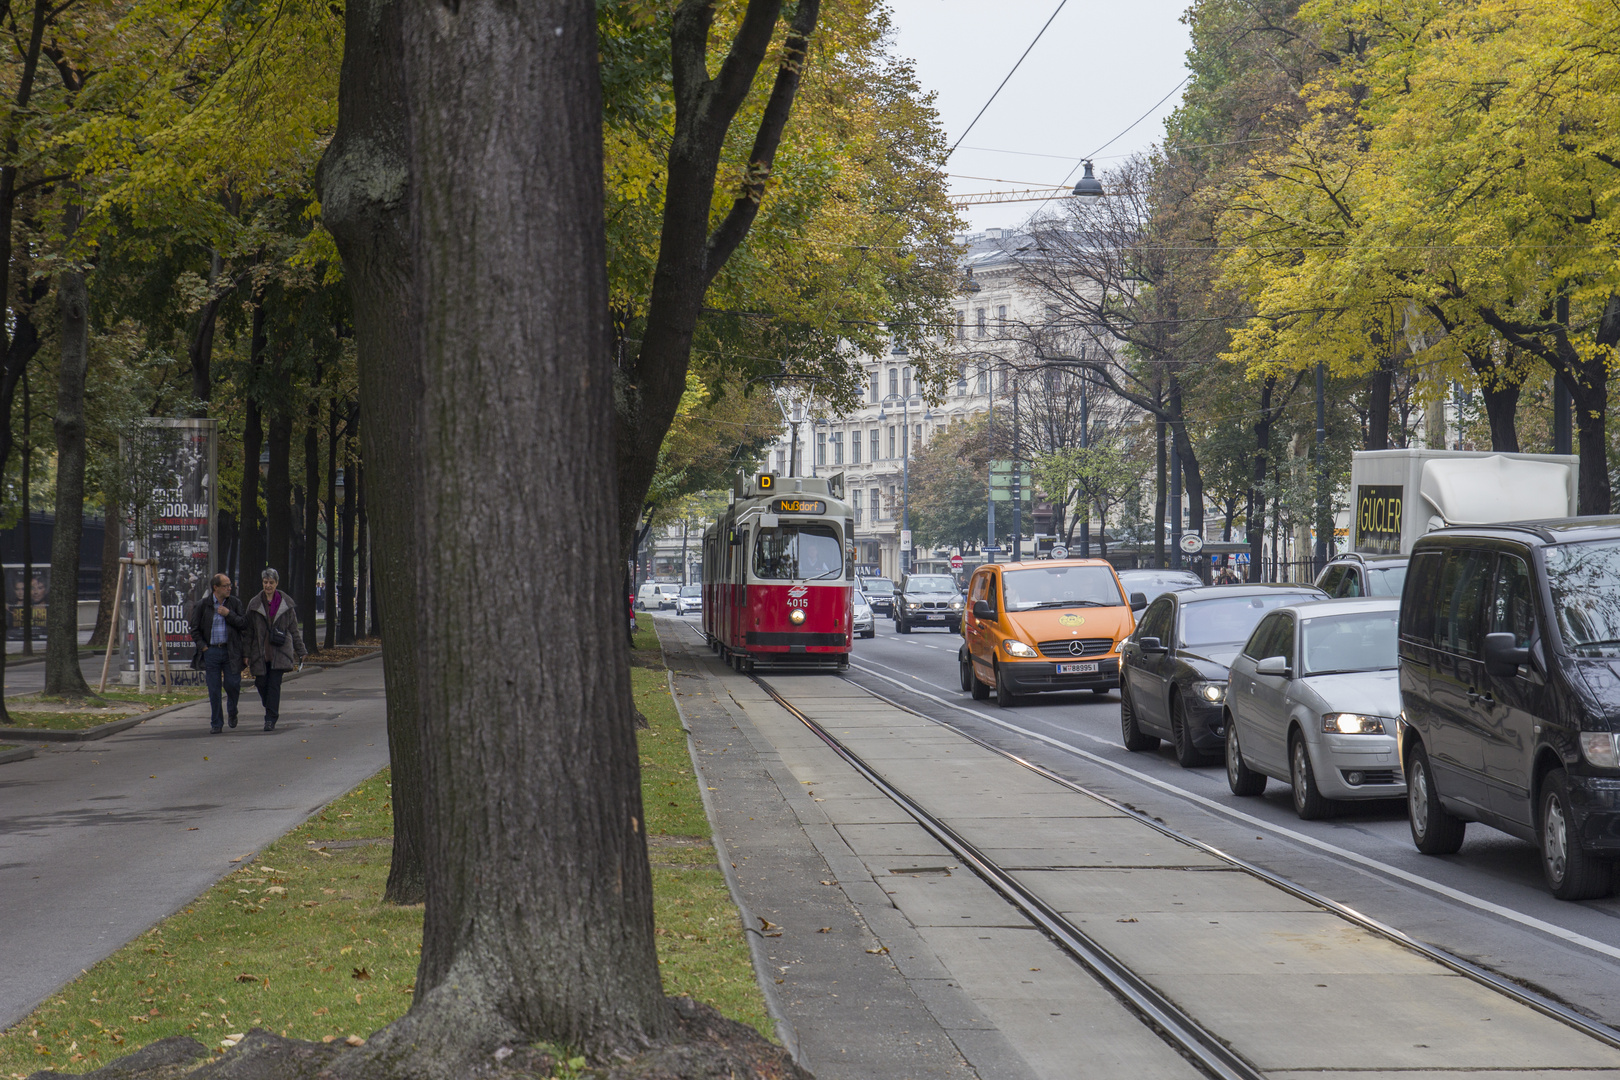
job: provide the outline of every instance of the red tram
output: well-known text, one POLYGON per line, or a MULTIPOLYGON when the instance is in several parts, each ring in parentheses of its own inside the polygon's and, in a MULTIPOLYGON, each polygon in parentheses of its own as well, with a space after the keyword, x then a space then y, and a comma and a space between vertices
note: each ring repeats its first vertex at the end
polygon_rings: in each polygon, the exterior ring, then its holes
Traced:
POLYGON ((769 473, 749 479, 738 476, 730 506, 705 532, 703 544, 703 628, 711 647, 740 672, 758 667, 847 669, 852 633, 851 585, 854 580, 852 548, 853 515, 843 497, 842 476, 781 478, 769 473))

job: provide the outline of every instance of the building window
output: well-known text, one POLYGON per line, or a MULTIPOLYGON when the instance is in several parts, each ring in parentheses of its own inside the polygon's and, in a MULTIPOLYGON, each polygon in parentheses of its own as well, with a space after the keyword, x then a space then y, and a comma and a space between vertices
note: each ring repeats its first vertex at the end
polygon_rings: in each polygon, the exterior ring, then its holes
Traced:
POLYGON ((819 467, 827 465, 826 444, 826 432, 816 432, 816 463, 819 467))
POLYGON ((888 372, 888 381, 889 385, 888 390, 889 396, 893 397, 898 395, 898 384, 899 374, 898 369, 891 367, 888 372))
POLYGON ((965 341, 965 310, 960 310, 957 312, 956 333, 956 339, 959 341, 965 341))
POLYGON ((982 338, 986 336, 987 330, 987 313, 985 308, 976 308, 976 336, 982 338))
POLYGON ((831 434, 832 452, 834 465, 842 465, 844 462, 844 455, 843 432, 834 432, 831 434))
POLYGON ((887 428, 888 458, 893 459, 897 456, 896 451, 896 428, 893 424, 887 428))
POLYGON ((880 394, 880 379, 878 370, 874 369, 871 376, 870 399, 872 403, 878 402, 880 394))
POLYGON ((869 501, 872 519, 874 522, 880 519, 881 515, 880 508, 880 490, 875 487, 870 489, 869 494, 869 501))
POLYGON ((978 371, 976 379, 976 393, 983 396, 989 392, 989 370, 987 366, 982 368, 978 371))
POLYGON ((852 464, 860 464, 862 459, 862 434, 859 430, 851 431, 850 446, 850 460, 852 464))
POLYGON ((903 370, 902 378, 903 394, 908 400, 912 395, 912 370, 908 367, 903 370))
POLYGON ((869 459, 872 463, 876 463, 880 458, 880 433, 878 428, 870 429, 869 446, 870 452, 869 459))
POLYGON ((914 426, 912 441, 920 447, 923 443, 923 425, 919 423, 914 426))
POLYGON ((782 450, 775 451, 775 472, 780 473, 785 472, 785 463, 786 453, 782 450))
POLYGON ((1004 305, 998 305, 996 309, 997 326, 997 332, 998 336, 1006 337, 1007 331, 1007 307, 1004 305))
MULTIPOLYGON (((862 490, 856 489, 851 492, 851 501, 855 523, 858 525, 862 522, 862 490)), ((855 445, 859 445, 857 441, 855 445)))

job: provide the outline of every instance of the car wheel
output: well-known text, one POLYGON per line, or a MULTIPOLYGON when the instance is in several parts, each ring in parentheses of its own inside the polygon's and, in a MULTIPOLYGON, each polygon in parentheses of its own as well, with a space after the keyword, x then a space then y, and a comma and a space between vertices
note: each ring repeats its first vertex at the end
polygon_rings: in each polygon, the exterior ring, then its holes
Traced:
POLYGON ((1127 685, 1122 680, 1121 689, 1121 728, 1123 745, 1128 751, 1137 752, 1153 751, 1159 747, 1160 738, 1141 732, 1137 724, 1132 696, 1127 685))
POLYGON ((971 691, 974 677, 970 658, 964 649, 959 655, 959 672, 961 689, 965 692, 971 691))
POLYGON ((1574 818, 1571 812, 1568 779, 1563 769, 1548 773, 1543 782, 1539 833, 1542 869, 1549 888, 1556 897, 1563 900, 1585 900, 1607 896, 1611 892, 1614 869, 1610 861, 1594 857, 1581 848, 1574 818))
POLYGON ((1268 779, 1265 774, 1249 769, 1243 759, 1235 722, 1228 713, 1226 721, 1225 759, 1228 784, 1233 794, 1241 796, 1257 796, 1263 794, 1268 779))
POLYGON ((1091 689, 1091 693, 1096 696, 1105 696, 1110 693, 1112 688, 1106 687, 1095 687, 1091 689))
POLYGON ((1010 688, 998 664, 995 670, 995 692, 997 705, 1001 708, 1013 707, 1017 700, 1017 695, 1010 688))
POLYGON ((1441 803, 1433 782, 1431 767, 1423 746, 1417 743, 1413 748, 1408 768, 1407 787, 1410 831, 1415 845, 1420 852, 1432 855, 1454 854, 1462 847, 1467 823, 1448 812, 1441 803))
POLYGON ((1306 743, 1302 735, 1296 733, 1290 741, 1290 774, 1294 806, 1297 816, 1303 820, 1315 820, 1325 817, 1333 807, 1331 801, 1322 796, 1316 783, 1306 743))
POLYGON ((1171 711, 1173 743, 1177 763, 1184 768, 1193 768, 1203 763, 1203 754, 1194 745, 1183 698, 1178 693, 1172 700, 1171 711))
POLYGON ((978 677, 970 656, 969 661, 969 670, 971 682, 970 692, 973 699, 981 701, 989 699, 991 688, 978 677))
POLYGON ((903 634, 909 634, 912 628, 908 622, 897 615, 895 620, 897 632, 903 634))
POLYGON ((868 631, 862 636, 867 639, 871 639, 875 638, 875 629, 868 631))

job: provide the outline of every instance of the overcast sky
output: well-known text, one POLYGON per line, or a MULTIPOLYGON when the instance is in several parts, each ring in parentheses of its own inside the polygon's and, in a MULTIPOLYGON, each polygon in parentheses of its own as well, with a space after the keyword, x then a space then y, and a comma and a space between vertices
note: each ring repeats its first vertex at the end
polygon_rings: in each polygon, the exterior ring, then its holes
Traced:
MULTIPOLYGON (((1179 20, 1191 0, 1070 0, 947 164, 953 194, 1061 184, 1081 157, 1092 153, 1148 111, 1186 76, 1187 29, 1179 20)), ((891 0, 897 31, 893 51, 914 61, 921 87, 937 94, 936 105, 951 143, 956 141, 1055 9, 1059 0, 891 0)), ((1161 140, 1164 119, 1179 101, 1179 91, 1095 158, 1099 173, 1121 157, 1161 140)), ((963 212, 973 229, 1017 226, 1040 204, 1025 202, 970 207, 963 212)))

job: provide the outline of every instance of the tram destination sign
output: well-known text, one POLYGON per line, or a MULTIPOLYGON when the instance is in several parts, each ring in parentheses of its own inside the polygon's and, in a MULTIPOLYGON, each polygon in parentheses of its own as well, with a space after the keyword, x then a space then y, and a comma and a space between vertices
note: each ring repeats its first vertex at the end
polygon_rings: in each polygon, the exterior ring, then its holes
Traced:
POLYGON ((780 514, 797 514, 818 515, 826 513, 826 502, 819 500, 795 499, 784 498, 775 500, 772 506, 773 512, 780 514))
POLYGON ((1354 550, 1364 554, 1399 554, 1401 546, 1403 499, 1404 489, 1399 485, 1360 485, 1356 488, 1354 550))

